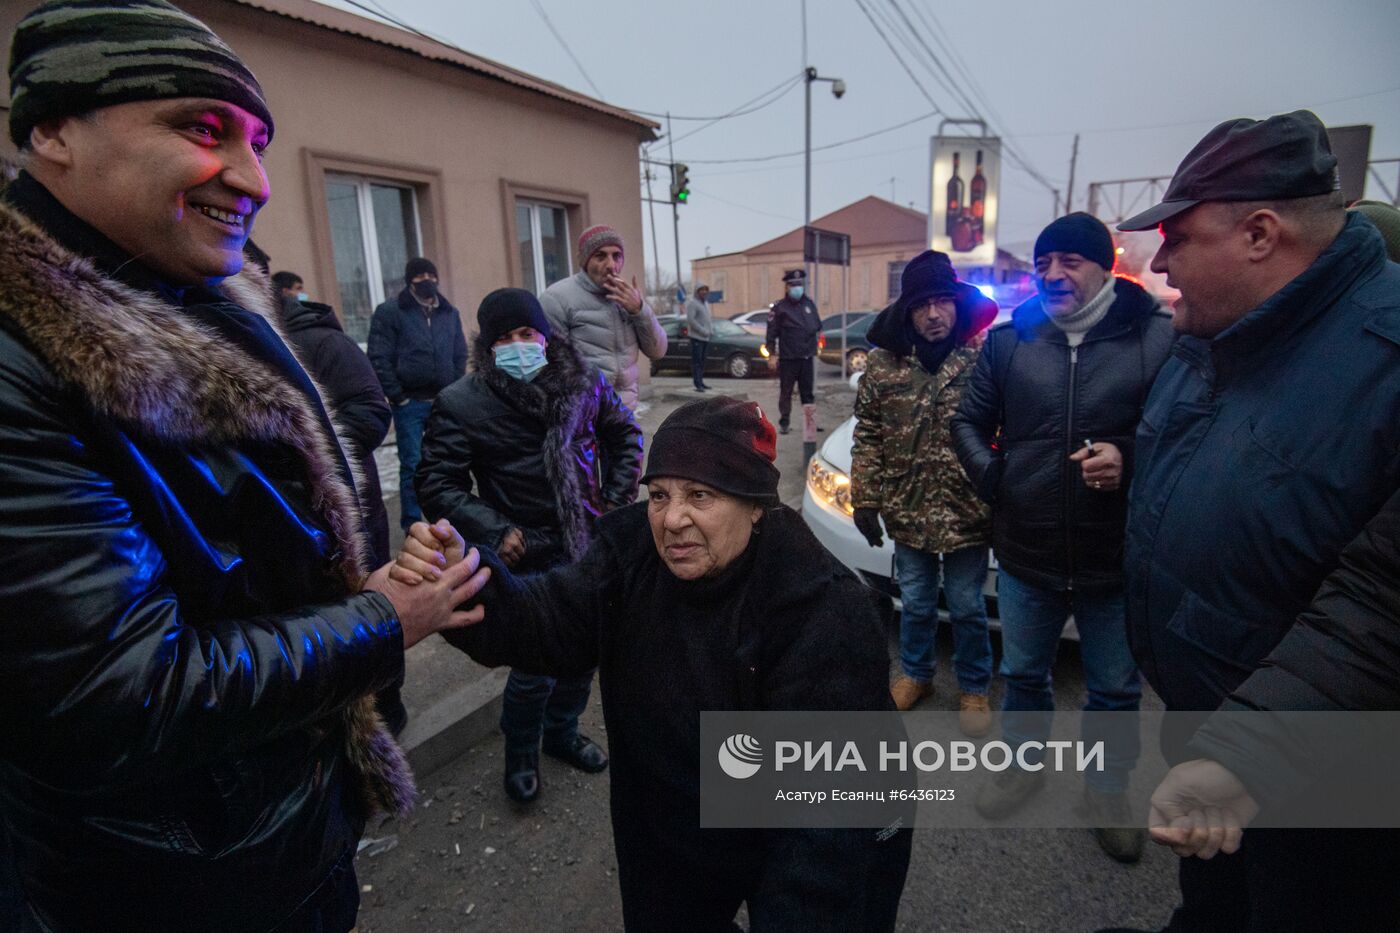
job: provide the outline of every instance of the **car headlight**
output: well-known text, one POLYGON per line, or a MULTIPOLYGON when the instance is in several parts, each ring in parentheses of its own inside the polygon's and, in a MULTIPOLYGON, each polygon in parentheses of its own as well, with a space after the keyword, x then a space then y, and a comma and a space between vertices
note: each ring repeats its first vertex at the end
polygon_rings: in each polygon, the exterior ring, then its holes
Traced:
POLYGON ((854 510, 851 503, 850 477, 817 455, 810 460, 807 480, 809 489, 815 497, 843 511, 848 515, 852 515, 854 510))
POLYGON ((759 353, 764 359, 768 359, 770 357, 770 353, 766 345, 760 345, 759 349, 759 353))

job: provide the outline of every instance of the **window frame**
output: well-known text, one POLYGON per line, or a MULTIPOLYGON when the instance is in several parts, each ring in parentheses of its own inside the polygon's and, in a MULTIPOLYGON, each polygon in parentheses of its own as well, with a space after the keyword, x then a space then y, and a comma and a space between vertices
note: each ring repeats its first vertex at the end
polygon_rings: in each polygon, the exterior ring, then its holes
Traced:
MULTIPOLYGON (((518 228, 515 209, 520 201, 545 204, 564 209, 568 236, 570 276, 576 272, 575 237, 591 225, 588 193, 573 190, 553 188, 510 179, 502 179, 500 183, 504 224, 504 243, 508 281, 511 286, 531 290, 531 283, 524 283, 518 252, 518 228)), ((536 267, 542 275, 542 265, 537 263, 536 267)), ((536 259, 541 259, 537 246, 536 259)))
MULTIPOLYGON (((445 282, 451 278, 450 253, 446 228, 442 173, 437 169, 409 164, 371 160, 324 151, 303 149, 303 163, 311 209, 315 276, 316 293, 335 296, 334 306, 343 325, 345 321, 342 309, 345 305, 336 269, 326 183, 340 178, 412 189, 420 255, 431 258, 439 269, 440 279, 445 282)), ((362 231, 368 236, 373 227, 365 228, 366 217, 361 206, 362 231)), ((372 268, 378 275, 377 255, 378 245, 376 241, 374 247, 376 263, 372 268)), ((357 198, 369 196, 366 185, 363 196, 357 194, 357 198)))
MULTIPOLYGON (((544 282, 544 257, 540 218, 540 209, 562 210, 564 214, 564 242, 566 246, 565 262, 567 271, 563 278, 568 278, 574 274, 573 237, 570 222, 568 205, 561 203, 531 198, 518 197, 515 202, 517 210, 522 206, 528 207, 531 220, 531 241, 536 283, 525 283, 522 269, 520 287, 540 295, 550 283, 544 282)), ((513 259, 519 265, 519 255, 513 253, 513 259)))

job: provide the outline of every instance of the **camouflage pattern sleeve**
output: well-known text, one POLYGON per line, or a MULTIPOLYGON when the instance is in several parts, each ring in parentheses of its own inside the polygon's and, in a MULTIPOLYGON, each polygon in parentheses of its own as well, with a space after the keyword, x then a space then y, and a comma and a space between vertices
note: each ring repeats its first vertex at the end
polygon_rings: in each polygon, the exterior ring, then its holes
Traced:
POLYGON ((883 431, 879 401, 879 364, 874 358, 883 351, 875 350, 868 357, 867 370, 858 383, 854 412, 857 420, 853 432, 851 479, 851 502, 853 508, 879 508, 881 504, 881 491, 883 431))

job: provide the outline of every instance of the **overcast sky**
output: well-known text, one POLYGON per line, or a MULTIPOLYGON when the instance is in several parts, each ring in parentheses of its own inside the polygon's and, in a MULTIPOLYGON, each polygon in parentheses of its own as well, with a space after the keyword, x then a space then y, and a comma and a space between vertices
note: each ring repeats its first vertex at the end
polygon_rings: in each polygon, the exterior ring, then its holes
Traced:
MULTIPOLYGON (((1329 125, 1374 124, 1371 159, 1400 157, 1400 3, 1395 0, 1175 0, 1171 4, 1123 2, 940 2, 936 0, 807 0, 808 59, 822 74, 845 79, 848 93, 838 101, 822 83, 813 88, 813 147, 862 136, 939 109, 949 116, 966 116, 967 110, 934 76, 937 68, 915 38, 916 57, 889 26, 903 13, 997 132, 1054 186, 1066 188, 1073 136, 1082 133, 1073 205, 1083 209, 1089 182, 1169 174, 1201 135, 1220 120, 1310 108, 1329 125), (869 9, 926 92, 927 98, 878 34, 862 7, 869 9), (957 62, 928 34, 930 25, 957 54, 957 62)), ((801 0, 612 0, 606 4, 537 0, 376 0, 395 17, 474 52, 630 109, 690 116, 723 115, 798 75, 803 64, 801 0), (541 17, 540 8, 579 61, 576 65, 541 17)), ((692 202, 680 209, 681 260, 743 249, 802 224, 803 188, 802 156, 759 162, 713 163, 802 150, 803 88, 798 83, 768 107, 705 127, 695 121, 675 121, 675 158, 690 165, 692 202)), ((940 126, 938 116, 813 155, 812 210, 814 218, 872 193, 928 210, 928 141, 940 126)), ((1003 168, 1001 243, 1026 244, 1052 216, 1052 194, 1025 171, 1009 163, 1003 168)), ((674 267, 669 206, 656 205, 661 266, 674 267)), ((668 196, 668 175, 654 186, 658 198, 668 196)), ((1394 192, 1398 166, 1382 167, 1394 192)), ((664 142, 653 147, 653 157, 669 162, 664 142)), ((1373 181, 1367 195, 1382 197, 1373 181)))

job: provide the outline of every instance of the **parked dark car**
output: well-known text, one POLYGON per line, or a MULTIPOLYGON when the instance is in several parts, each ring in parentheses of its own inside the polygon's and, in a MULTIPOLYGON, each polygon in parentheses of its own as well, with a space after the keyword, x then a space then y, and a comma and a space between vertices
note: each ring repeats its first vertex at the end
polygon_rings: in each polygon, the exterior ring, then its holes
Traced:
MULTIPOLYGON (((706 375, 725 375, 737 378, 744 378, 751 375, 765 375, 775 371, 775 363, 769 356, 762 337, 751 334, 729 320, 715 318, 713 322, 714 334, 708 345, 704 371, 706 375)), ((684 318, 667 316, 658 319, 667 336, 667 353, 660 359, 651 362, 652 375, 670 371, 690 373, 690 342, 684 318)))
MULTIPOLYGON (((867 331, 877 316, 872 312, 850 312, 848 318, 860 314, 859 318, 846 324, 846 349, 847 369, 852 372, 864 372, 866 365, 866 358, 871 345, 867 338, 867 331)), ((818 357, 825 363, 841 366, 842 336, 839 315, 827 319, 833 323, 819 334, 818 357)))

